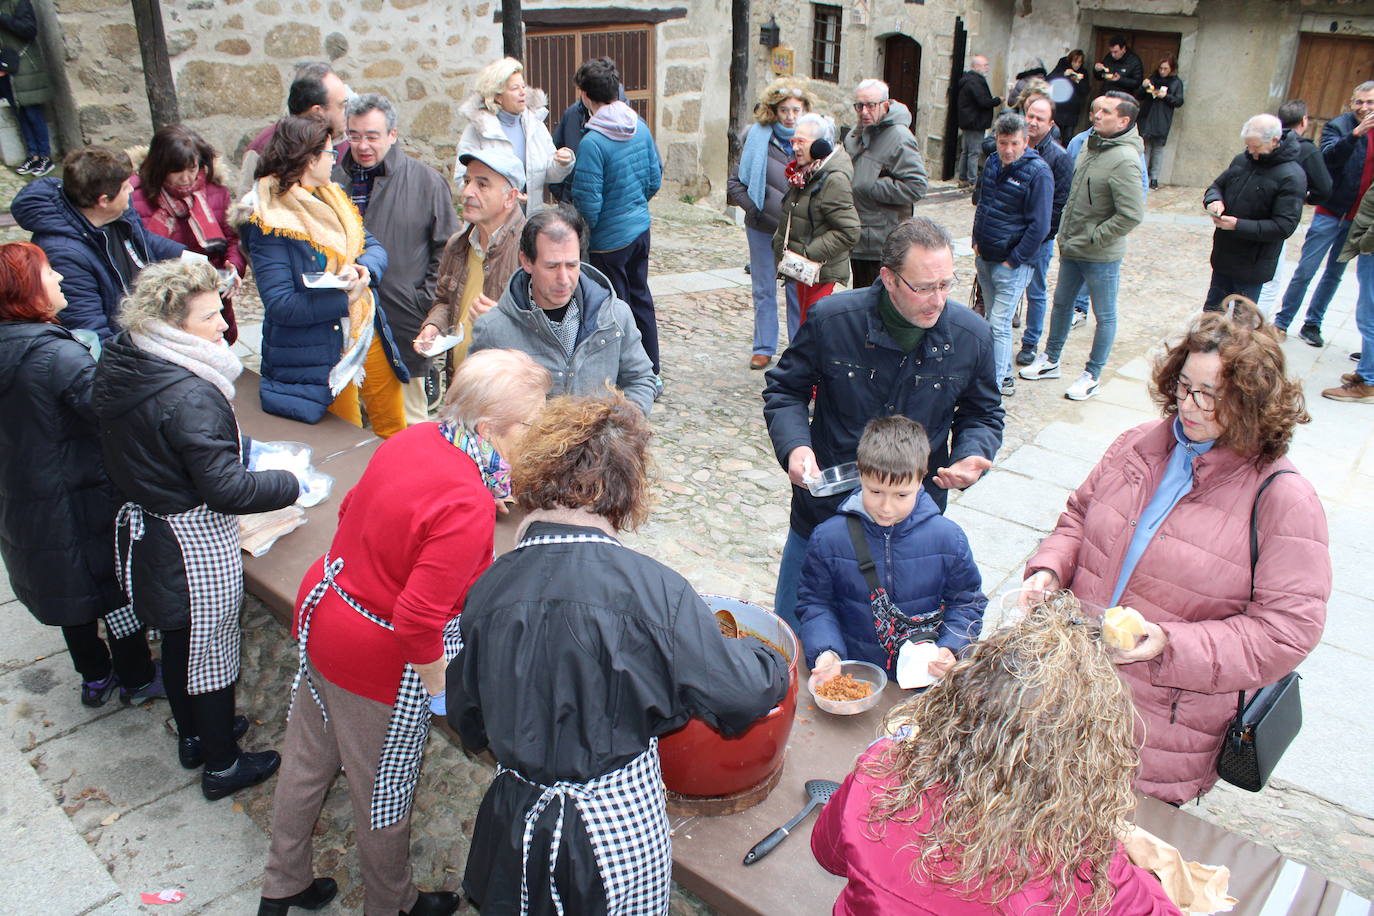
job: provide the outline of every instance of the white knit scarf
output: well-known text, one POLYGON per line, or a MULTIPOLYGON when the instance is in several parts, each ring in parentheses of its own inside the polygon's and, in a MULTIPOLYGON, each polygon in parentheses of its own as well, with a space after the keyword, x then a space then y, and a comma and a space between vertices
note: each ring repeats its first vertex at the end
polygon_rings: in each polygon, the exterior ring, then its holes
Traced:
POLYGON ((130 331, 130 338, 139 349, 184 368, 215 386, 232 405, 235 394, 234 382, 242 371, 242 364, 226 342, 214 343, 162 321, 156 320, 147 323, 138 331, 130 331))

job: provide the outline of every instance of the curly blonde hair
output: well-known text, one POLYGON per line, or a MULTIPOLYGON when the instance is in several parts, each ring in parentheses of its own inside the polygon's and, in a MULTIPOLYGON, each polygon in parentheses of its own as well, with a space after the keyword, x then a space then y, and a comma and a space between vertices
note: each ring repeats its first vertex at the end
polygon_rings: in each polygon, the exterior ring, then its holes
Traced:
POLYGON ((217 270, 207 261, 195 261, 170 260, 153 263, 142 269, 132 290, 120 303, 118 320, 122 328, 142 332, 152 322, 159 321, 178 328, 184 324, 187 314, 187 299, 198 293, 217 293, 220 280, 217 270))
POLYGON ((868 815, 871 829, 879 838, 891 823, 911 824, 933 814, 931 829, 913 838, 913 878, 922 883, 967 887, 963 895, 994 907, 1028 884, 1049 881, 1060 914, 1074 902, 1075 876, 1085 876, 1092 890, 1082 912, 1105 911, 1115 894, 1107 870, 1135 805, 1131 779, 1139 762, 1131 699, 1101 640, 1100 624, 1085 618, 1073 594, 1062 591, 1030 610, 1022 620, 985 638, 936 685, 890 711, 883 727, 894 733, 902 725, 914 726, 882 755, 864 764, 867 774, 892 784, 876 793, 868 815))
POLYGON ((506 84, 515 73, 524 73, 524 66, 522 62, 513 58, 506 57, 487 64, 476 75, 474 87, 488 111, 495 113, 501 108, 495 100, 495 96, 505 91, 506 84))
POLYGON ((780 77, 769 83, 762 92, 754 108, 754 114, 759 124, 771 125, 777 122, 776 106, 788 98, 795 98, 801 101, 808 112, 815 111, 821 102, 818 97, 809 87, 809 81, 804 78, 794 77, 780 77))

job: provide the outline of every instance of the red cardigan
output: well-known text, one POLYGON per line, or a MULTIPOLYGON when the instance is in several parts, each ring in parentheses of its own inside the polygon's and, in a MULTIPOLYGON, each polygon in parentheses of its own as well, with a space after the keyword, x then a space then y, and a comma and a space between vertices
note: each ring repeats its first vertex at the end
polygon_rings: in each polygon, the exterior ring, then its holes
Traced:
MULTIPOLYGON (((362 607, 394 624, 394 633, 358 614, 331 589, 314 610, 307 649, 311 661, 322 676, 348 691, 389 705, 393 703, 405 663, 426 664, 442 658, 442 628, 461 611, 469 587, 492 562, 495 503, 472 459, 444 439, 435 423, 421 423, 390 438, 379 447, 357 485, 344 497, 329 557, 345 560, 336 581, 362 607)), ((296 608, 322 576, 322 559, 314 564, 301 583, 296 608)))
MULTIPOLYGON (((891 741, 881 740, 861 756, 859 764, 825 806, 813 830, 810 843, 816 860, 828 871, 849 880, 833 906, 834 916, 880 916, 884 914, 928 914, 932 916, 985 916, 991 908, 974 893, 971 900, 959 895, 951 885, 917 883, 910 872, 917 853, 909 844, 921 833, 930 828, 933 818, 928 814, 913 824, 890 822, 882 839, 874 839, 867 815, 877 789, 891 785, 892 779, 876 780, 862 771, 862 764, 879 756, 891 741)), ((1109 876, 1117 892, 1107 913, 1111 916, 1182 916, 1180 910, 1170 901, 1156 878, 1129 862, 1120 844, 1109 866, 1109 876)), ((1053 913, 1059 901, 1051 897, 1046 882, 1022 888, 1001 903, 996 911, 1004 914, 1053 913)), ((1064 916, 1087 914, 1078 904, 1089 892, 1089 884, 1081 876, 1075 883, 1075 899, 1064 911, 1064 916)))

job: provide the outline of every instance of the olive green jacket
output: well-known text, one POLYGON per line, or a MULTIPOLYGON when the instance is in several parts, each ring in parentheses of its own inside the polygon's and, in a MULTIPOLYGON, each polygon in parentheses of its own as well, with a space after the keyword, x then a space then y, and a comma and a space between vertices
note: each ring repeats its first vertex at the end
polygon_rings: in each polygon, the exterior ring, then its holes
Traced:
POLYGON ((1346 262, 1360 255, 1370 254, 1374 253, 1374 193, 1366 193, 1362 199, 1358 210, 1349 230, 1345 243, 1338 257, 1338 262, 1346 262))
POLYGON ((1095 133, 1088 137, 1076 161, 1068 198, 1063 208, 1058 236, 1058 246, 1062 257, 1091 262, 1109 262, 1122 260, 1126 251, 1126 235, 1144 219, 1144 200, 1140 159, 1144 144, 1133 124, 1123 133, 1107 139, 1095 133))
POLYGON ((836 149, 802 189, 790 185, 782 201, 780 222, 773 239, 775 257, 780 260, 790 220, 790 240, 787 247, 809 259, 823 263, 818 284, 850 281, 850 253, 860 237, 860 221, 854 206, 852 189, 853 163, 843 147, 836 149))
POLYGON ((41 47, 37 40, 37 21, 31 0, 0 0, 0 44, 13 69, 9 77, 17 104, 21 106, 39 105, 48 101, 53 95, 41 47))

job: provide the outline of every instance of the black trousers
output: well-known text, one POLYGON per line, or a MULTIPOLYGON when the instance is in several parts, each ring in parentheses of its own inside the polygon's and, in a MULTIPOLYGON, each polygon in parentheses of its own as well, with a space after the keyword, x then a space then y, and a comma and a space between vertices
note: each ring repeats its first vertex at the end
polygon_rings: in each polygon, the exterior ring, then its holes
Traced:
POLYGON ((851 289, 862 289, 870 287, 877 280, 881 266, 881 260, 859 260, 851 257, 850 263, 852 276, 852 282, 851 289))
POLYGON ((122 639, 110 638, 108 647, 100 635, 98 621, 61 628, 75 668, 84 681, 102 681, 113 671, 123 685, 133 688, 143 687, 151 682, 156 674, 144 629, 122 639))
POLYGON ((1220 272, 1214 269, 1204 303, 1203 310, 1208 311, 1220 311, 1220 303, 1227 296, 1233 294, 1244 295, 1253 301, 1257 300, 1263 283, 1248 283, 1236 280, 1231 275, 1220 272))
POLYGON ((661 374, 658 334, 654 302, 648 286, 648 269, 650 246, 650 230, 646 229, 642 234, 627 246, 607 252, 589 252, 590 263, 608 277, 617 295, 629 306, 642 337, 643 346, 651 362, 655 374, 661 374))
POLYGON ((206 769, 217 772, 228 768, 238 759, 240 751, 232 732, 235 709, 235 687, 231 685, 208 693, 192 695, 187 692, 190 640, 190 627, 163 631, 162 652, 163 676, 167 696, 180 737, 200 736, 206 769))

